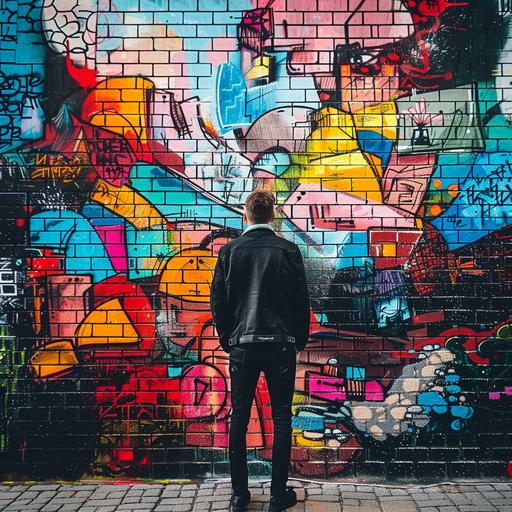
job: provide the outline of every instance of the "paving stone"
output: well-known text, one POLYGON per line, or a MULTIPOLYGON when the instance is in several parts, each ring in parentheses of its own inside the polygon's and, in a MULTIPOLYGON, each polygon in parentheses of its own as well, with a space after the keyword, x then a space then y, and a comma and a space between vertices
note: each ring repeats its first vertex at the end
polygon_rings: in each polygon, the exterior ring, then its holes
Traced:
POLYGON ((197 496, 212 496, 213 494, 214 489, 212 488, 200 488, 197 493, 197 496))
POLYGON ((223 487, 221 488, 219 488, 215 489, 214 494, 215 495, 219 496, 222 495, 231 495, 232 491, 231 487, 227 488, 223 487))
POLYGON ((306 490, 303 488, 297 488, 293 489, 295 490, 297 496, 297 500, 300 501, 304 501, 305 499, 305 494, 306 490))
POLYGON ((352 506, 348 505, 348 506, 343 505, 343 507, 342 512, 381 512, 382 509, 380 507, 377 509, 370 507, 352 506))
POLYGON ((504 499, 497 499, 492 501, 492 505, 496 507, 501 510, 505 510, 512 511, 512 499, 506 498, 502 498, 504 499))
MULTIPOLYGON (((170 512, 204 512, 229 510, 229 502, 232 492, 230 482, 173 484, 101 484, 64 484, 60 486, 43 484, 0 486, 0 509, 4 512, 170 512)), ((507 512, 512 512, 512 483, 491 482, 480 484, 461 483, 457 485, 422 486, 373 486, 369 484, 351 484, 328 482, 322 484, 293 480, 288 483, 297 491, 298 503, 287 511, 294 512, 507 512)), ((252 498, 247 511, 267 511, 270 494, 270 481, 251 481, 250 487, 252 498)))
POLYGON ((59 512, 72 512, 80 510, 81 504, 64 504, 59 510, 59 512))
MULTIPOLYGON (((357 490, 357 488, 355 485, 349 484, 344 484, 344 483, 338 486, 341 491, 353 492, 357 490)), ((308 486, 309 488, 309 485, 308 486)))
POLYGON ((213 496, 197 496, 194 501, 196 503, 207 503, 211 502, 217 498, 213 496))
POLYGON ((62 503, 49 503, 42 507, 41 510, 43 512, 55 512, 59 510, 62 506, 62 503))
POLYGON ((359 499, 364 500, 376 500, 376 494, 371 492, 357 492, 359 499))
POLYGON ((154 509, 153 504, 147 503, 139 503, 137 504, 122 504, 117 507, 118 512, 119 511, 124 510, 150 510, 154 509))
POLYGON ((313 501, 330 502, 337 502, 339 501, 339 497, 334 495, 314 495, 313 500, 313 501))
POLYGON ((1 499, 5 501, 9 500, 13 500, 21 496, 22 494, 22 492, 20 491, 16 492, 10 491, 5 491, 1 493, 1 499))
POLYGON ((178 497, 174 498, 166 498, 162 499, 159 503, 159 505, 163 505, 170 506, 177 505, 183 502, 183 499, 178 497))
MULTIPOLYGON (((328 508, 326 506, 325 502, 319 501, 317 497, 315 500, 309 501, 302 510, 307 510, 308 512, 312 511, 325 512, 328 510, 330 512, 342 512, 342 506, 338 503, 329 503, 328 508)), ((295 506, 294 508, 288 509, 289 510, 295 510, 295 506)), ((300 507, 296 510, 301 510, 300 507)), ((299 503, 299 507, 302 505, 299 503)))
POLYGON ((100 499, 88 500, 87 504, 90 506, 97 507, 109 507, 114 506, 114 507, 120 504, 121 502, 121 498, 117 499, 100 499))
POLYGON ((355 499, 342 499, 341 502, 343 505, 344 506, 361 506, 361 502, 359 500, 355 499))
POLYGON ((338 496, 339 494, 338 489, 336 486, 332 485, 324 485, 322 488, 322 494, 325 496, 338 496))
POLYGON ((211 510, 228 510, 230 501, 224 501, 220 500, 222 501, 216 501, 212 503, 211 510))
POLYGON ((512 487, 510 483, 502 483, 498 482, 492 484, 494 488, 494 489, 499 490, 510 491, 512 487))
POLYGON ((478 503, 480 504, 470 505, 461 505, 459 508, 460 512, 496 512, 497 510, 498 509, 494 506, 489 504, 481 503, 483 504, 478 503))
POLYGON ((441 499, 429 500, 429 502, 430 506, 437 507, 442 507, 451 506, 453 503, 447 498, 445 499, 441 499))
POLYGON ((387 499, 381 501, 381 507, 383 512, 417 512, 418 509, 414 501, 409 499, 408 501, 404 500, 387 499))
POLYGON ((176 489, 167 489, 163 491, 161 495, 162 498, 171 498, 178 497, 180 492, 180 490, 176 489))
POLYGON ((36 484, 30 486, 30 489, 36 491, 42 491, 55 490, 59 489, 60 485, 58 484, 36 484))

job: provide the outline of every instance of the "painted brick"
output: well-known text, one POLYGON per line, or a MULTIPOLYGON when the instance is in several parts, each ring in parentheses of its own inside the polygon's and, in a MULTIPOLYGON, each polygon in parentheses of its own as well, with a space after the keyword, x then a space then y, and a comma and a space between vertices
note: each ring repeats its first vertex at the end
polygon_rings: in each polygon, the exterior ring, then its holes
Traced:
MULTIPOLYGON (((244 232, 242 213, 248 193, 265 187, 276 195, 276 233, 299 246, 307 275, 312 319, 307 348, 298 355, 293 412, 292 474, 298 477, 461 478, 502 477, 512 472, 507 406, 512 396, 510 330, 512 216, 511 39, 506 22, 507 2, 381 2, 277 0, 262 10, 264 2, 209 0, 115 2, 98 11, 60 1, 28 8, 27 2, 10 0, 0 15, 0 103, 0 460, 4 479, 27 475, 39 478, 119 477, 190 478, 229 476, 228 438, 231 408, 229 357, 222 349, 210 308, 210 290, 221 247, 244 232)), ((262 379, 248 428, 250 478, 270 476, 272 427, 269 391, 262 379)), ((49 512, 59 505, 70 510, 86 495, 66 498, 70 490, 54 488, 36 497, 49 512)), ((161 504, 191 509, 197 488, 181 487, 182 503, 176 490, 163 495, 161 504)), ((345 508, 372 507, 376 496, 347 488, 345 508)), ((115 509, 129 487, 94 496, 92 505, 115 509)), ((378 494, 383 508, 410 507, 407 493, 378 494)), ((428 496, 424 506, 449 510, 445 496, 428 496)), ((125 510, 145 508, 139 494, 126 494, 125 510)), ((336 495, 335 489, 317 488, 318 507, 336 495)), ((195 506, 208 509, 210 493, 203 493, 195 506)), ((155 505, 162 489, 152 489, 146 499, 155 505)), ((496 488, 487 501, 501 500, 496 488)))

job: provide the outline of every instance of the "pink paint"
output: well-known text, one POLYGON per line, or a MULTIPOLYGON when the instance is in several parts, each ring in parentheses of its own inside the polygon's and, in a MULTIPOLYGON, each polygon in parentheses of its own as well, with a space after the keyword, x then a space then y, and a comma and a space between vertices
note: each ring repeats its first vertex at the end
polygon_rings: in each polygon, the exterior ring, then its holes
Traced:
POLYGON ((51 275, 46 277, 47 297, 48 319, 49 331, 51 338, 74 338, 76 330, 85 316, 84 303, 84 297, 91 285, 91 280, 90 276, 64 275, 51 275))
POLYGON ((301 184, 290 196, 281 208, 282 212, 288 217, 302 230, 309 231, 311 223, 315 227, 320 229, 365 231, 371 228, 386 228, 415 229, 415 221, 412 216, 391 206, 374 202, 342 192, 326 190, 320 190, 316 185, 308 184, 301 184))
POLYGON ((308 372, 307 377, 307 388, 312 398, 318 398, 330 401, 345 401, 347 398, 344 382, 345 379, 331 376, 319 373, 308 372))
POLYGON ((217 415, 224 407, 227 390, 227 385, 225 377, 220 370, 213 366, 204 364, 196 364, 188 367, 184 370, 180 382, 180 388, 184 417, 190 419, 205 418, 209 418, 217 415))
POLYGON ((377 381, 374 380, 366 382, 365 392, 365 399, 371 401, 384 401, 385 397, 384 392, 384 387, 377 381))
POLYGON ((500 392, 498 391, 490 392, 489 395, 489 399, 492 400, 498 400, 502 397, 507 396, 512 396, 512 386, 504 386, 504 391, 500 392))
POLYGON ((95 226, 96 231, 103 242, 115 270, 120 273, 127 271, 127 258, 125 236, 125 229, 123 224, 115 224, 117 225, 95 226))
MULTIPOLYGON (((346 379, 315 372, 308 372, 306 378, 307 388, 312 398, 317 398, 330 401, 338 402, 353 399, 347 396, 345 383, 346 379)), ((383 386, 376 380, 373 380, 364 382, 365 390, 364 400, 371 401, 384 401, 385 398, 383 386)))

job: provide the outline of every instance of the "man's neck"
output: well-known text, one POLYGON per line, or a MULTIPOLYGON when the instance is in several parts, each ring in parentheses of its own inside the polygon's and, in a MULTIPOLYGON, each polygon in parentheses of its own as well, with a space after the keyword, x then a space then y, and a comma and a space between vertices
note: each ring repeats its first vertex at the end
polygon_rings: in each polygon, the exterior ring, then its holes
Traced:
POLYGON ((274 231, 273 227, 268 223, 251 223, 253 224, 249 224, 247 228, 245 229, 243 233, 245 233, 254 229, 261 228, 265 228, 274 231))

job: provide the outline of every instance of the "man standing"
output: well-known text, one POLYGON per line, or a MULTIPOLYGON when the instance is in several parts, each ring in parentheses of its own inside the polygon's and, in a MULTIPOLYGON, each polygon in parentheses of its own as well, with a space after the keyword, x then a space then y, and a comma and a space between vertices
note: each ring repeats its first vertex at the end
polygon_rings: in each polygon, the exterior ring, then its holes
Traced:
POLYGON ((287 486, 291 447, 291 411, 296 369, 296 352, 304 349, 308 340, 310 316, 310 302, 303 260, 297 245, 277 235, 271 225, 274 220, 274 196, 266 190, 253 190, 246 199, 243 220, 248 226, 239 238, 228 243, 220 249, 214 273, 211 292, 211 308, 221 345, 229 355, 229 368, 231 383, 232 410, 229 438, 229 452, 232 486, 231 511, 243 511, 250 500, 246 447, 246 437, 251 408, 260 371, 264 372, 270 395, 274 428, 270 512, 281 511, 296 504, 296 492, 287 486))

